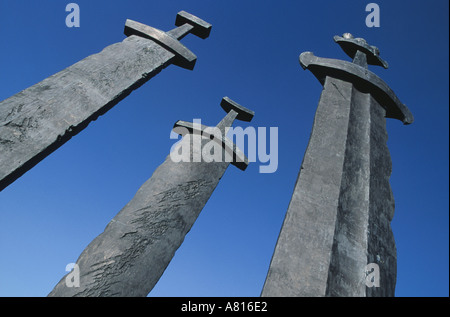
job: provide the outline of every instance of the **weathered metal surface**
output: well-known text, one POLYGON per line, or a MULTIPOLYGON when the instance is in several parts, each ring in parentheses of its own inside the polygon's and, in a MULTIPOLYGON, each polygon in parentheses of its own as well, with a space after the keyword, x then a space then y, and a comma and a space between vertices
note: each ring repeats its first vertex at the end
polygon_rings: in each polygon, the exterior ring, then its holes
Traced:
MULTIPOLYGON (((193 161, 194 156, 202 155, 202 147, 210 142, 222 143, 222 139, 214 140, 207 136, 198 135, 201 146, 194 146, 193 130, 183 136, 183 138, 173 151, 177 151, 181 148, 188 148, 190 160, 175 162, 170 155, 155 171, 149 180, 143 184, 131 201, 115 216, 102 233, 87 246, 80 256, 76 263, 79 267, 80 277, 80 287, 67 287, 64 276, 48 296, 147 296, 161 276, 168 265, 218 184, 230 162, 224 161, 215 162, 193 161)), ((253 112, 241 106, 239 112, 230 109, 228 114, 217 126, 223 133, 233 122, 238 115, 251 120, 249 113, 253 117, 253 112)), ((177 131, 180 126, 176 125, 173 131, 177 131)))
POLYGON ((377 49, 368 45, 363 39, 351 44, 365 46, 356 50, 348 49, 347 53, 353 58, 353 63, 316 57, 310 52, 301 53, 300 60, 302 67, 311 71, 324 86, 316 113, 310 139, 282 228, 277 242, 261 296, 394 296, 396 279, 396 248, 390 224, 394 213, 394 201, 389 182, 391 171, 391 161, 388 149, 385 117, 397 118, 407 124, 412 123, 413 118, 410 112, 383 81, 367 69, 367 61, 382 66, 388 65, 367 56, 379 54, 377 49), (367 282, 368 264, 377 265, 379 277, 373 285, 367 282))
POLYGON ((160 72, 164 68, 178 60, 177 54, 146 38, 133 35, 120 42, 109 46, 100 52, 90 56, 5 100, 0 103, 0 190, 2 190, 75 135, 81 131, 91 122, 105 113, 136 89, 160 72))

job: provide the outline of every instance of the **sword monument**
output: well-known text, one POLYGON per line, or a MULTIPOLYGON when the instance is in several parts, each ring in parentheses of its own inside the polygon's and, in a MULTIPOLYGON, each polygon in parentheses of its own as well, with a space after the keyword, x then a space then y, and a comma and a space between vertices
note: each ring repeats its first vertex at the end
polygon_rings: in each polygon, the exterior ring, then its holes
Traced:
POLYGON ((144 183, 130 202, 115 216, 102 233, 89 244, 77 260, 80 276, 79 287, 68 287, 66 280, 69 276, 63 277, 48 296, 147 296, 161 276, 212 194, 230 163, 242 170, 246 169, 249 159, 226 137, 227 127, 230 127, 235 119, 249 121, 253 118, 254 112, 243 107, 225 96, 220 105, 229 114, 214 128, 182 121, 175 122, 174 131, 184 136, 172 151, 188 150, 185 154, 186 160, 175 162, 170 154, 155 171, 149 180, 144 183), (211 150, 218 151, 219 159, 213 161, 197 160, 194 157, 203 157, 207 154, 211 154, 211 150))
POLYGON ((196 61, 196 56, 178 41, 190 32, 202 38, 208 38, 211 28, 210 24, 186 12, 182 11, 177 14, 175 24, 178 28, 165 32, 128 19, 125 25, 125 33, 128 37, 121 42, 108 46, 99 53, 92 55, 1 102, 0 109, 0 191, 6 187, 67 141, 86 127, 89 123, 105 113, 136 89, 169 65, 174 64, 192 71, 196 61))
POLYGON ((413 117, 406 106, 402 104, 386 83, 368 69, 368 64, 389 67, 379 56, 378 48, 367 44, 365 40, 346 33, 341 37, 335 35, 334 39, 354 62, 316 57, 310 51, 300 54, 300 63, 303 68, 311 71, 324 87, 319 102, 309 143, 303 159, 296 184, 274 252, 261 296, 394 296, 396 279, 396 247, 390 224, 394 213, 394 201, 389 182, 392 166, 388 148, 385 117, 401 120, 405 124, 413 123, 413 117), (367 277, 376 270, 379 275, 372 277, 378 279, 376 287, 367 287, 367 277))

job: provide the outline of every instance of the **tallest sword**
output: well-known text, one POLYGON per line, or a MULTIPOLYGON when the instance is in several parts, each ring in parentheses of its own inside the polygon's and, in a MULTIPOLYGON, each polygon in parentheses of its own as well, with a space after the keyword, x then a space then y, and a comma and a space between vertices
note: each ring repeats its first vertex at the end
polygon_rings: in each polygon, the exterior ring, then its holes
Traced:
POLYGON ((210 24, 184 11, 177 13, 175 24, 178 28, 165 32, 131 20, 126 21, 124 34, 129 36, 121 42, 108 46, 99 53, 90 56, 5 100, 0 103, 0 191, 6 187, 67 141, 86 127, 89 123, 108 111, 119 102, 170 64, 193 70, 197 56, 178 41, 190 32, 204 39, 208 37, 211 29, 210 24))
POLYGON ((337 36, 333 38, 353 60, 352 62, 315 57, 310 51, 300 54, 300 65, 314 74, 324 87, 319 102, 310 139, 282 228, 274 252, 261 296, 394 296, 396 280, 396 247, 390 224, 394 213, 394 201, 389 182, 391 171, 391 161, 388 147, 385 117, 401 120, 405 124, 413 123, 413 117, 406 106, 402 104, 386 83, 368 69, 368 64, 389 67, 379 56, 378 48, 367 44, 365 40, 346 33, 343 37, 337 36))

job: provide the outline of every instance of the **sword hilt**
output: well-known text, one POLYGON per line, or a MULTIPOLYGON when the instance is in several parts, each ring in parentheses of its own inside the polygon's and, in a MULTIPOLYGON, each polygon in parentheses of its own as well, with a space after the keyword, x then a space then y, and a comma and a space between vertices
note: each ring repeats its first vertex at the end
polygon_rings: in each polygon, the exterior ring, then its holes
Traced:
POLYGON ((136 35, 142 37, 150 39, 157 43, 166 49, 172 52, 175 56, 173 63, 178 66, 192 70, 194 68, 197 57, 178 40, 180 40, 189 33, 191 33, 203 39, 207 38, 211 32, 212 25, 197 17, 184 11, 180 11, 177 16, 175 23, 178 27, 170 31, 166 32, 160 30, 129 19, 126 20, 124 32, 126 36, 136 35))
POLYGON ((381 66, 387 69, 389 64, 379 56, 380 53, 378 48, 376 46, 372 46, 367 43, 365 39, 361 38, 354 38, 352 34, 348 33, 344 33, 342 37, 340 36, 334 36, 335 42, 339 44, 346 54, 353 59, 353 63, 368 69, 368 64, 373 65, 381 66))
POLYGON ((175 23, 178 27, 166 33, 179 40, 189 33, 191 33, 205 40, 209 36, 212 26, 211 24, 191 14, 184 11, 180 11, 177 15, 175 23))
POLYGON ((248 109, 240 105, 228 97, 223 97, 223 98, 220 104, 223 109, 228 113, 220 122, 217 126, 223 132, 226 127, 231 127, 231 126, 235 119, 243 121, 250 122, 254 115, 254 111, 248 109))
POLYGON ((224 96, 221 102, 221 106, 228 114, 220 121, 216 127, 209 127, 199 124, 179 120, 174 124, 173 131, 179 134, 183 135, 183 132, 187 131, 192 134, 194 133, 211 139, 221 144, 222 146, 232 157, 231 163, 240 169, 245 170, 249 163, 248 159, 242 151, 231 141, 226 136, 226 128, 231 126, 235 119, 246 121, 251 121, 254 115, 254 111, 248 109, 238 104, 229 98, 224 96), (216 136, 220 134, 220 139, 216 136), (215 131, 216 129, 218 133, 216 135, 215 131))

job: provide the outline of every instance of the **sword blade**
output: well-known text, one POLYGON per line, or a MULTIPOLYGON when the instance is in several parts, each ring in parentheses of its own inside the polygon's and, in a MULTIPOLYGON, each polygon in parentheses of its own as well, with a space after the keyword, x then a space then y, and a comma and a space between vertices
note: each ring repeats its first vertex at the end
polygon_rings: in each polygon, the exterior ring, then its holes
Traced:
POLYGON ((275 249, 265 283, 262 292, 262 296, 318 296, 325 295, 328 271, 335 227, 335 222, 341 182, 350 109, 352 84, 327 76, 314 119, 314 124, 295 187, 275 249))
POLYGON ((121 42, 109 46, 99 53, 90 56, 77 63, 23 91, 1 102, 0 109, 0 191, 10 184, 44 158, 86 127, 93 120, 105 113, 134 90, 139 87, 171 63, 175 55, 150 40, 135 36, 131 36, 121 42))
MULTIPOLYGON (((80 287, 74 288, 67 287, 64 276, 48 296, 147 296, 161 276, 212 194, 230 162, 192 162, 192 156, 196 154, 191 152, 191 162, 174 162, 170 156, 157 168, 149 180, 142 185, 133 198, 113 219, 99 236, 92 241, 82 253, 77 261, 80 273, 80 287)), ((185 137, 177 146, 188 146, 193 152, 198 149, 185 143, 192 141, 185 137)), ((202 143, 210 142, 210 139, 203 139, 202 143)))
POLYGON ((393 198, 389 183, 391 164, 389 153, 386 143, 387 139, 385 124, 386 111, 370 94, 361 92, 349 82, 327 76, 314 121, 313 129, 290 204, 277 242, 261 296, 394 296, 396 269, 396 250, 390 223, 394 211, 393 198), (368 290, 365 283, 365 266, 370 263, 380 264, 381 279, 379 288, 368 290))

